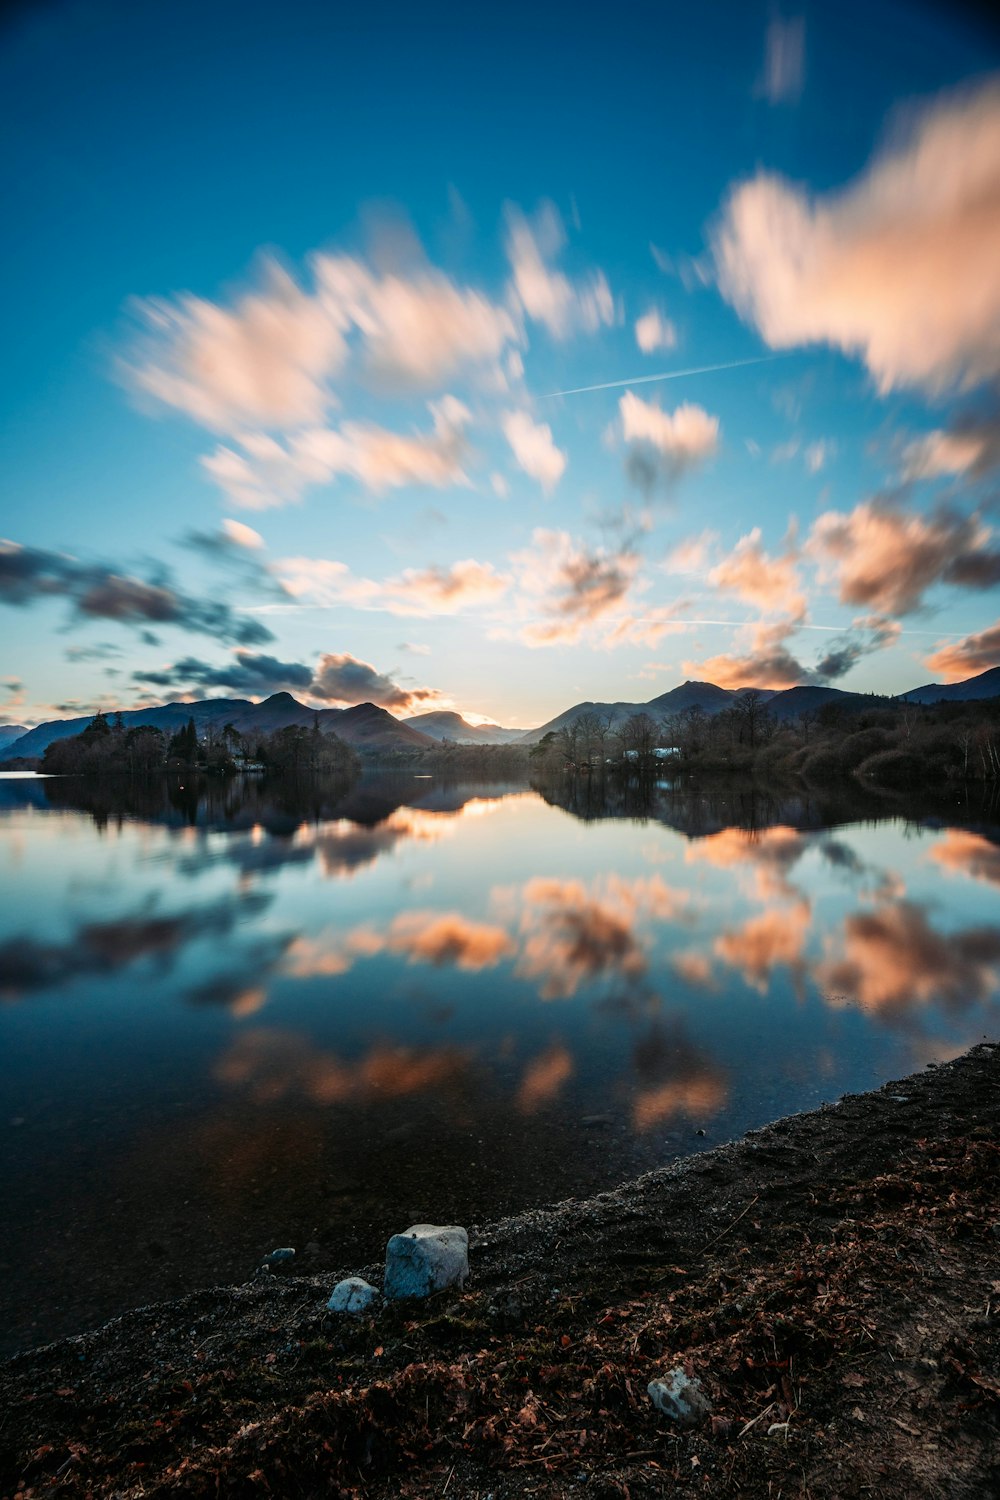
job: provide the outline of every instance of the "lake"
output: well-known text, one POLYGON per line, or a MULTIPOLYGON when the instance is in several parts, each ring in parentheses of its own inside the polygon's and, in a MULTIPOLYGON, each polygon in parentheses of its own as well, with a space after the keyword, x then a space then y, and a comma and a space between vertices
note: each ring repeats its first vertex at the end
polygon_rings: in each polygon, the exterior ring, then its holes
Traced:
POLYGON ((0 1057, 0 1301, 5 1352, 94 1325, 125 1307, 248 1276, 274 1246, 296 1245, 302 1268, 340 1270, 378 1258, 388 1235, 417 1220, 470 1222, 601 1188, 769 1121, 950 1057, 996 1031, 1000 949, 1000 832, 995 812, 972 802, 926 811, 845 791, 817 798, 733 789, 688 792, 663 784, 531 786, 463 783, 388 771, 367 774, 353 786, 246 781, 137 784, 0 777, 0 1057))

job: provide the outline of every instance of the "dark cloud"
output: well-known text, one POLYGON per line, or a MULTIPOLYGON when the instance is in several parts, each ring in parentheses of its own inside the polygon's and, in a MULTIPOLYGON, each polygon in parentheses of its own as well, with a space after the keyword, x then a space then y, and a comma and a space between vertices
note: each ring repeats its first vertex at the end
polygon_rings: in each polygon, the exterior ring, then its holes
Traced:
POLYGON ((154 670, 137 670, 132 673, 133 680, 161 687, 172 688, 180 687, 210 689, 218 688, 253 694, 269 694, 276 691, 296 689, 309 690, 313 680, 313 669, 299 663, 283 662, 271 656, 238 649, 232 661, 217 666, 193 657, 186 657, 165 668, 154 670))
POLYGON ((66 660, 73 662, 100 661, 120 657, 123 653, 121 648, 111 643, 101 642, 92 645, 82 646, 71 646, 64 652, 66 660))
POLYGON ((171 965, 189 942, 208 936, 223 936, 231 932, 241 919, 261 912, 272 898, 258 893, 246 893, 235 899, 226 898, 209 906, 168 915, 145 911, 104 923, 92 923, 81 927, 67 943, 45 943, 29 937, 15 937, 0 945, 0 998, 13 999, 66 985, 85 975, 110 975, 144 961, 162 969, 171 965))
POLYGON ((831 641, 827 651, 817 664, 812 675, 814 680, 825 682, 835 681, 848 673, 862 658, 894 643, 900 634, 899 623, 875 617, 855 621, 850 629, 831 641))
POLYGON ((386 674, 378 672, 373 666, 350 655, 326 653, 321 658, 309 690, 312 697, 332 702, 353 704, 371 702, 390 710, 404 711, 436 701, 438 694, 432 689, 407 689, 396 683, 386 674))
POLYGON ((68 555, 0 541, 0 603, 25 608, 46 597, 67 599, 78 617, 111 620, 128 626, 169 625, 243 646, 261 645, 274 638, 270 630, 257 620, 240 614, 221 601, 196 599, 175 588, 166 575, 152 581, 117 572, 104 564, 84 563, 68 555))

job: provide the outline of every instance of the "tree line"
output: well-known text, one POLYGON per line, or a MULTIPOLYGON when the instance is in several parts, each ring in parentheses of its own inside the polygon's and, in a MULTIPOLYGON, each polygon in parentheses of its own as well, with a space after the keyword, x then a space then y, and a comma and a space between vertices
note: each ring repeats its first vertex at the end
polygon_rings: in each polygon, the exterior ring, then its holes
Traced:
POLYGON ((561 729, 549 732, 531 751, 532 764, 540 771, 590 775, 629 771, 648 772, 667 763, 678 772, 737 772, 801 779, 815 786, 847 774, 876 786, 902 788, 934 782, 1000 780, 1000 699, 926 705, 875 697, 864 705, 830 702, 790 720, 780 720, 767 709, 767 695, 755 689, 744 692, 724 711, 709 715, 697 705, 659 720, 644 711, 619 721, 611 715, 588 711, 561 729))
POLYGON ((127 774, 145 776, 172 771, 197 771, 225 775, 247 770, 287 773, 357 774, 361 764, 355 751, 335 734, 322 732, 317 718, 311 726, 287 726, 268 733, 243 734, 231 724, 203 727, 199 734, 193 718, 171 735, 151 725, 126 726, 120 714, 109 718, 100 711, 80 734, 52 742, 43 753, 42 770, 50 774, 69 775, 127 774))

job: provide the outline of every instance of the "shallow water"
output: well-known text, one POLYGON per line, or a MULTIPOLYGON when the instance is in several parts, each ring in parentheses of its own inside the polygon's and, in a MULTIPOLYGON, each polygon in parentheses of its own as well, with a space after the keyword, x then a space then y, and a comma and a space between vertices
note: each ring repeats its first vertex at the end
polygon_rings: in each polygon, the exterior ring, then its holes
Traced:
POLYGON ((748 793, 685 794, 665 786, 537 792, 523 785, 448 784, 410 775, 370 774, 354 787, 246 783, 92 787, 68 778, 0 782, 0 1057, 0 1325, 6 1350, 81 1329, 129 1306, 221 1280, 244 1279, 274 1245, 318 1246, 301 1265, 342 1268, 376 1258, 388 1235, 417 1219, 470 1221, 602 1187, 770 1120, 948 1057, 996 1031, 1000 967, 1000 833, 987 812, 958 805, 925 818, 857 798, 768 798, 748 793))

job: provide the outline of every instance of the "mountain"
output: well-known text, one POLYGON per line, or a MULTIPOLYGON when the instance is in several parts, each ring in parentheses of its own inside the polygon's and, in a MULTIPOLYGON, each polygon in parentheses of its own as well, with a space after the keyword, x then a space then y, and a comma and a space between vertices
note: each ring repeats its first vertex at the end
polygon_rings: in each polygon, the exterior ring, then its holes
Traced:
POLYGON ((508 729, 491 723, 474 726, 468 723, 457 711, 433 711, 403 719, 402 723, 438 741, 448 740, 458 744, 507 744, 522 739, 525 731, 517 729, 508 729))
POLYGON ((804 685, 774 693, 767 699, 767 711, 776 718, 784 721, 796 719, 803 713, 814 713, 823 706, 834 703, 847 712, 858 712, 878 704, 885 705, 893 700, 875 698, 871 695, 859 694, 822 686, 804 685))
MULTIPOLYGON (((427 748, 435 742, 428 736, 400 722, 384 709, 368 702, 346 709, 313 710, 298 702, 290 693, 277 693, 260 703, 239 699, 211 699, 188 703, 178 702, 121 712, 125 726, 150 725, 172 734, 192 719, 200 733, 209 728, 221 729, 229 722, 242 733, 267 733, 292 725, 310 726, 317 718, 324 733, 332 731, 359 749, 427 748)), ((40 757, 49 743, 81 733, 91 721, 92 714, 70 719, 49 721, 0 746, 0 761, 21 757, 40 757)))
POLYGON ((965 701, 1000 697, 1000 665, 989 669, 974 677, 957 683, 947 684, 927 684, 900 695, 908 701, 929 704, 941 701, 965 701))
POLYGON ((613 727, 629 717, 647 709, 647 705, 627 702, 610 703, 586 701, 575 705, 536 729, 525 732, 521 735, 520 743, 528 745, 535 744, 549 732, 557 731, 569 725, 586 713, 595 713, 604 718, 611 718, 613 727))
POLYGON ((27 726, 12 724, 0 724, 0 749, 19 738, 28 732, 27 726))
POLYGON ((679 686, 660 695, 641 707, 655 717, 681 713, 693 707, 699 707, 707 714, 713 714, 727 708, 737 694, 733 691, 721 688, 713 684, 688 680, 679 686))

